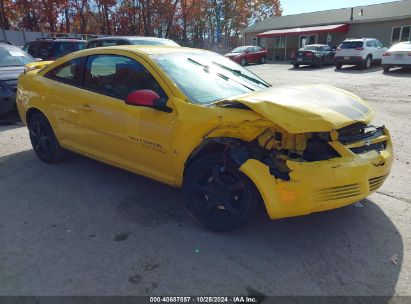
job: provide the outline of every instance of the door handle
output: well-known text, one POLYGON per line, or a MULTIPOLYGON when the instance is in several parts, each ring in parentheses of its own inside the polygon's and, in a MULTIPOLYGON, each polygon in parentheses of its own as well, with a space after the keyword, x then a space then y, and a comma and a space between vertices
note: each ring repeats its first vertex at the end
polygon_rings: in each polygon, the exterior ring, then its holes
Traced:
POLYGON ((84 111, 91 111, 92 109, 89 104, 86 103, 81 105, 80 104, 79 108, 84 111))

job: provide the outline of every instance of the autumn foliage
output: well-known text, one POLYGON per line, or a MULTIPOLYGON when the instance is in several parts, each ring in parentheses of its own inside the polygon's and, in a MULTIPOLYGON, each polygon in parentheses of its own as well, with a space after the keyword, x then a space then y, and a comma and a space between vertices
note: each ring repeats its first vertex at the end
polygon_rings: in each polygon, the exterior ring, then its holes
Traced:
POLYGON ((118 35, 138 35, 164 37, 172 39, 184 45, 203 47, 221 47, 225 48, 240 44, 239 38, 242 29, 255 22, 271 16, 280 16, 282 12, 280 0, 120 0, 0 0, 0 27, 6 29, 55 32, 64 33, 75 33, 118 35))

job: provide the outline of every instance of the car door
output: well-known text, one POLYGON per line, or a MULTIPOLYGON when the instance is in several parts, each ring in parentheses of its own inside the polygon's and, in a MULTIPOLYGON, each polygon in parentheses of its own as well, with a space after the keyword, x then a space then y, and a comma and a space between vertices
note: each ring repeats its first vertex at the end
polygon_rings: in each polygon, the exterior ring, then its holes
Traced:
POLYGON ((84 58, 79 58, 63 63, 45 74, 42 80, 43 87, 42 91, 44 98, 49 104, 47 116, 54 121, 52 125, 56 127, 56 133, 61 144, 76 150, 82 150, 82 145, 81 136, 83 131, 80 122, 80 115, 84 110, 81 103, 81 99, 83 98, 84 90, 80 87, 83 67, 84 58))
POLYGON ((168 99, 168 95, 152 73, 151 67, 125 55, 104 54, 87 57, 84 84, 85 93, 81 99, 83 105, 86 110, 82 112, 80 121, 83 128, 82 139, 83 145, 87 147, 88 153, 95 157, 109 162, 121 167, 170 183, 174 181, 172 160, 171 141, 174 119, 177 111, 166 113, 152 108, 129 105, 124 102, 128 94, 134 91, 142 89, 149 89, 154 91, 162 98, 168 99))
POLYGON ((253 53, 253 47, 249 47, 245 52, 245 55, 247 63, 251 63, 254 62, 253 53))

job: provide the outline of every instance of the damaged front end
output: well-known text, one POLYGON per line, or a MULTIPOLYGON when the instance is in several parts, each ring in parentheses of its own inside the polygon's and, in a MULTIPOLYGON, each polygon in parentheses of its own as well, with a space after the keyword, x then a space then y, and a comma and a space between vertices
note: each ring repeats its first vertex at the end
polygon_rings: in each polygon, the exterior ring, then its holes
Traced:
MULTIPOLYGON (((252 180, 258 189, 265 203, 269 216, 273 219, 308 214, 314 212, 332 209, 350 204, 364 198, 381 186, 390 171, 393 155, 389 133, 385 127, 376 127, 362 123, 355 123, 346 127, 326 132, 316 132, 291 134, 277 124, 266 128, 253 140, 246 141, 230 138, 213 138, 213 132, 209 134, 211 140, 219 140, 225 147, 228 156, 239 166, 240 170, 252 180)), ((221 130, 214 135, 225 133, 221 130)))

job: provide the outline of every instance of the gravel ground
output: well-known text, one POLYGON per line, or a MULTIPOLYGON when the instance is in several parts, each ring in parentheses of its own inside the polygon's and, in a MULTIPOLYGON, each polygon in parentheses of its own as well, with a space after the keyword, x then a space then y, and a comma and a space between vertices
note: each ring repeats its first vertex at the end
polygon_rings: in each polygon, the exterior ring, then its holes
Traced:
POLYGON ((48 165, 39 161, 31 150, 26 129, 21 124, 1 125, 0 133, 0 295, 265 295, 411 295, 411 187, 411 152, 411 71, 396 70, 384 76, 379 66, 366 71, 348 67, 337 73, 332 67, 292 69, 290 65, 267 64, 248 67, 277 87, 283 85, 325 83, 352 91, 366 100, 376 109, 376 123, 385 124, 391 131, 397 156, 390 177, 380 190, 361 203, 336 210, 296 218, 270 221, 262 210, 250 224, 233 232, 218 234, 207 231, 193 222, 184 209, 181 192, 158 183, 80 156, 73 156, 69 161, 56 165, 48 165))

